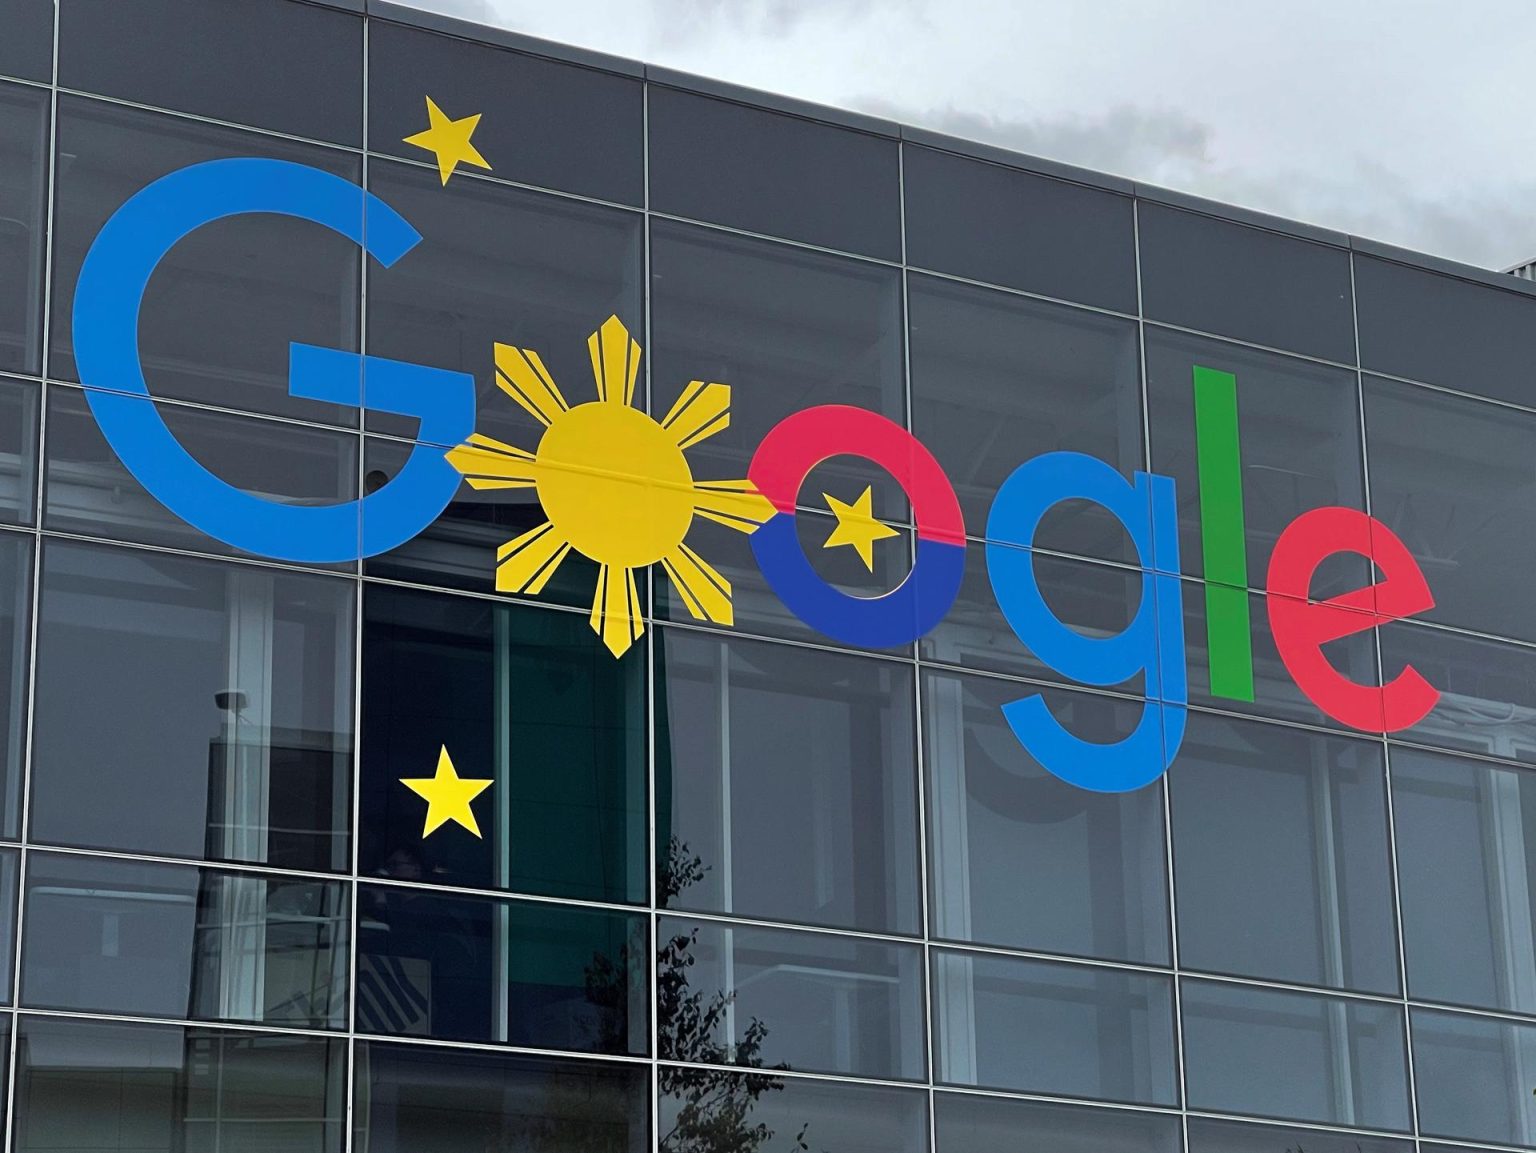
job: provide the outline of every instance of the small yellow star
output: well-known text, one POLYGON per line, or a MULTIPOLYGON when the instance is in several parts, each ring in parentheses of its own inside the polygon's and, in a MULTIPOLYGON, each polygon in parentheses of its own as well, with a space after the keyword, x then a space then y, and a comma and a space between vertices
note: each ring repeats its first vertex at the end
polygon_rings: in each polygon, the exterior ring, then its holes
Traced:
POLYGON ((401 779, 401 783, 429 802, 423 833, 424 839, 449 820, 456 822, 477 837, 481 836, 470 802, 492 784, 494 780, 459 778, 445 746, 440 751, 435 776, 431 778, 401 779))
POLYGON ((873 541, 899 535, 897 531, 875 519, 872 512, 872 486, 867 487, 851 506, 824 493, 824 497, 837 519, 837 525, 824 544, 824 549, 847 544, 853 546, 869 571, 873 572, 873 541))
POLYGON ((460 163, 471 165, 490 171, 491 167, 471 142, 471 138, 481 118, 479 113, 456 120, 450 120, 428 96, 426 100, 430 125, 429 129, 405 138, 404 142, 435 154, 442 182, 445 186, 460 163))

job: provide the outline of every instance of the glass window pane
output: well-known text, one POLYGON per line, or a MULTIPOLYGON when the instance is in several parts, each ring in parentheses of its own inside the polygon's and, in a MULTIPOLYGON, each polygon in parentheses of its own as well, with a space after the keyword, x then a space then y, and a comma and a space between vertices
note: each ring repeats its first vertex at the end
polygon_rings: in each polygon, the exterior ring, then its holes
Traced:
POLYGON ((1129 197, 907 143, 903 149, 903 182, 908 264, 941 272, 1130 313, 1137 312, 1133 202, 1129 197))
POLYGON ((1351 364, 1355 361, 1349 253, 1345 250, 1172 208, 1143 200, 1138 204, 1142 289, 1147 318, 1351 364))
POLYGON ((935 1093, 936 1153, 1104 1153, 1182 1153, 1178 1116, 1122 1110, 1111 1110, 943 1092, 935 1093))
POLYGON ((1415 1153, 1410 1141, 1324 1131, 1191 1117, 1188 1122, 1188 1153, 1282 1153, 1374 1153, 1415 1153))
POLYGON ((495 1053, 359 1041, 356 1055, 355 1148, 373 1153, 484 1153, 488 1150, 537 1150, 541 1153, 647 1153, 649 1149, 649 1076, 647 1066, 555 1058, 536 1058, 495 1053))
POLYGON ((31 537, 13 533, 0 533, 0 838, 13 839, 19 835, 23 768, 23 747, 27 713, 29 639, 30 633, 34 542, 31 537))
POLYGON ((648 949, 645 917, 569 906, 443 895, 410 886, 364 885, 359 892, 356 1029, 363 1032, 587 1052, 643 1055, 649 1050, 644 960, 648 949))
MULTIPOLYGON (((0 977, 0 1001, 8 1003, 12 1000, 11 980, 15 959, 14 949, 17 920, 18 896, 17 892, 19 851, 7 848, 0 850, 0 964, 8 966, 0 977)), ((8 1029, 8 1017, 5 1022, 8 1029)))
POLYGON ((1399 989, 1388 841, 1383 754, 1379 742, 1321 735, 1294 728, 1190 712, 1182 749, 1168 774, 1181 961, 1183 967, 1283 981, 1385 993, 1399 989))
POLYGON ((1188 980, 1182 986, 1183 1033, 1189 1108, 1391 1130, 1408 1130, 1409 1118, 1402 1012, 1399 1006, 1188 980))
POLYGON ((1529 1146, 1536 1142, 1536 1097, 1531 1090, 1530 1070, 1536 1066, 1536 1026, 1466 1015, 1415 1009, 1412 1014, 1415 1075, 1420 1132, 1424 1135, 1529 1146))
POLYGON ((819 1153, 928 1153, 929 1125, 926 1090, 851 1084, 761 1073, 742 1074, 718 1070, 699 1070, 659 1065, 659 1153, 694 1153, 751 1150, 755 1153, 801 1153, 808 1148, 819 1153))
POLYGON ((32 1007, 236 1021, 315 1028, 345 1028, 348 998, 347 975, 351 918, 347 890, 343 883, 226 872, 183 866, 34 853, 28 860, 25 941, 22 962, 22 1002, 32 1007))
MULTIPOLYGON (((290 396, 289 359, 292 341, 355 352, 358 343, 361 249, 323 226, 273 214, 249 214, 214 222, 177 244, 157 268, 144 299, 139 329, 143 373, 151 394, 272 415, 351 426, 357 424, 357 408, 290 396)), ((360 179, 360 158, 344 152, 112 105, 80 97, 60 97, 50 364, 51 377, 78 380, 73 356, 72 305, 80 265, 102 225, 126 200, 159 177, 193 163, 230 157, 259 156, 311 165, 355 182, 360 179)))
POLYGON ((127 5, 111 0, 70 0, 60 6, 59 83, 65 87, 357 147, 361 144, 363 20, 335 10, 310 5, 246 0, 137 0, 127 5))
MULTIPOLYGON (((1143 464, 1138 334, 1135 322, 916 275, 909 278, 910 342, 913 430, 944 468, 955 487, 970 534, 983 537, 995 492, 1020 464, 1046 451, 1069 450, 1092 454, 1129 474, 1143 464)), ((1118 522, 1102 508, 1066 501, 1046 516, 1035 545, 1081 555, 1135 563, 1138 559, 1118 522)))
POLYGON ((645 663, 638 653, 617 662, 592 630, 587 615, 542 611, 486 599, 457 598, 368 585, 365 598, 360 870, 365 874, 605 901, 644 902, 647 892, 645 663), (445 749, 459 777, 491 782, 473 801, 471 813, 480 836, 456 821, 424 834, 429 805, 402 780, 433 778, 445 749))
POLYGON ((657 849, 668 854, 660 879, 663 906, 856 929, 916 933, 919 925, 913 673, 905 664, 666 628, 656 652, 657 849))
MULTIPOLYGON (((993 679, 928 673, 923 680, 923 745, 930 782, 929 828, 932 845, 931 908, 934 935, 992 945, 1164 964, 1170 962, 1162 795, 1157 788, 1124 793, 1095 793, 1071 786, 1045 770, 1029 756, 1007 725, 1001 706, 1035 691, 1032 687, 993 679)), ((1053 712, 1081 738, 1097 743, 1131 731, 1144 706, 1102 695, 1052 693, 1053 712)))
POLYGON ((1157 1105, 1178 1104, 1171 983, 1167 978, 1107 968, 933 951, 934 1040, 939 1078, 947 1083, 1157 1105))
POLYGON ((1391 756, 1405 950, 1410 992, 1417 999, 1536 1013, 1536 777, 1529 771, 1393 746, 1391 756))
POLYGON ((660 919, 657 970, 660 1058, 696 1064, 728 1064, 895 1079, 922 1080, 926 1074, 921 948, 840 935, 799 932, 667 917, 660 919))
POLYGON ((52 540, 44 550, 30 824, 33 840, 69 845, 320 870, 349 868, 354 587, 335 578, 52 540))
POLYGON ((408 28, 375 18, 369 30, 369 146, 372 150, 435 164, 433 154, 403 141, 428 127, 427 96, 452 120, 482 114, 471 141, 496 177, 636 205, 643 204, 643 98, 640 80, 408 28))
POLYGON ((46 83, 52 79, 55 0, 8 0, 6 14, 7 34, 0 42, 0 74, 46 83))
POLYGON ((650 203, 652 210, 895 261, 902 259, 898 146, 895 140, 652 84, 649 91, 650 203))
MULTIPOLYGON (((49 98, 46 91, 0 82, 0 370, 36 374, 41 373, 43 273, 45 259, 49 98)), ((17 17, 10 11, 18 5, 11 3, 6 12, 6 35, 0 38, 0 67, 13 44, 12 33, 17 17)), ((30 2, 20 3, 21 35, 25 37, 30 2)), ((51 35, 52 2, 47 3, 51 35)))
POLYGON ((343 1148, 346 1096, 346 1042, 316 1038, 139 1024, 105 1024, 53 1018, 21 1018, 15 1098, 15 1149, 29 1153, 56 1153, 61 1150, 202 1150, 222 1148, 268 1148, 303 1153, 339 1153, 343 1148))
POLYGON ((39 386, 31 382, 0 378, 0 522, 28 525, 34 521, 36 504, 39 386))

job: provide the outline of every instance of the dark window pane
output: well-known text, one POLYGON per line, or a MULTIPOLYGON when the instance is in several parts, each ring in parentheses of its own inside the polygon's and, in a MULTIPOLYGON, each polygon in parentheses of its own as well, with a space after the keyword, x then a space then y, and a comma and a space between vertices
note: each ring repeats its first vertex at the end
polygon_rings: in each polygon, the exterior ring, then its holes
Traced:
POLYGON ((1412 1015, 1415 1075, 1420 1132, 1424 1135, 1529 1146, 1536 1142, 1536 1095, 1531 1094, 1530 1071, 1536 1063, 1536 1026, 1451 1013, 1415 1010, 1412 1015))
POLYGON ((938 1092, 935 1096, 936 1153, 1103 1153, 1181 1153, 1180 1121, 1174 1116, 938 1092))
MULTIPOLYGON (((8 1003, 12 1000, 11 977, 15 960, 14 948, 17 919, 18 896, 17 889, 19 852, 12 849, 0 849, 0 963, 8 967, 0 977, 0 1000, 8 1003)), ((8 1018, 4 1024, 8 1030, 8 1018)))
POLYGON ((808 1148, 821 1153, 927 1153, 929 1123, 926 1090, 861 1085, 764 1074, 659 1067, 659 1153, 752 1150, 756 1153, 800 1153, 808 1148))
POLYGON ((6 10, 6 36, 0 39, 0 74, 46 83, 53 77, 54 0, 8 0, 6 10))
POLYGON ((404 139, 428 128, 427 97, 450 119, 482 115, 471 141, 496 177, 636 205, 643 204, 643 94, 638 80, 399 26, 375 19, 369 35, 369 146, 372 150, 436 164, 432 153, 404 143, 404 139))
POLYGON ((1530 595, 1528 577, 1536 566, 1536 473, 1529 467, 1530 446, 1536 435, 1536 415, 1444 395, 1435 391, 1368 377, 1365 383, 1366 422, 1372 513, 1400 537, 1420 565, 1436 603, 1424 619, 1521 639, 1536 640, 1536 599, 1530 595))
POLYGON ((1139 203, 1139 236, 1144 313, 1150 319, 1351 364, 1355 361, 1349 256, 1345 250, 1143 201, 1139 203))
POLYGON ((66 87, 357 147, 361 145, 363 20, 328 8, 268 0, 142 0, 126 5, 115 0, 61 0, 59 82, 66 87))
MULTIPOLYGON (((209 536, 171 512, 137 482, 104 437, 89 407, 85 390, 57 385, 49 387, 49 398, 44 525, 46 529, 202 551, 243 555, 241 551, 209 536)), ((335 505, 356 498, 358 434, 211 412, 202 409, 135 399, 131 404, 154 408, 186 451, 210 472, 233 487, 274 504, 306 506, 335 505)), ((359 545, 354 527, 351 541, 336 541, 339 548, 359 545)), ((353 561, 325 566, 353 571, 353 561)))
POLYGON ((224 872, 191 867, 34 853, 28 863, 25 942, 22 963, 22 1002, 32 1007, 236 1021, 315 1028, 344 1028, 346 1020, 350 922, 349 896, 343 883, 224 872))
POLYGON ((339 870, 349 866, 354 586, 332 578, 53 540, 44 555, 31 799, 31 835, 41 842, 308 869, 339 870))
POLYGON ((1178 1104, 1171 982, 1166 978, 1105 968, 936 951, 932 953, 935 1045, 939 1079, 949 1083, 1157 1105, 1178 1104))
POLYGON ((649 124, 651 204, 653 210, 890 260, 901 259, 898 144, 893 140, 757 108, 652 85, 649 95, 649 124))
POLYGON ((644 901, 647 893, 645 771, 644 660, 637 654, 617 662, 590 627, 586 614, 547 612, 495 601, 412 592, 369 585, 365 599, 360 871, 367 874, 607 901, 644 901), (444 749, 461 778, 491 781, 471 807, 480 837, 456 822, 423 834, 429 806, 401 780, 432 778, 444 749))
POLYGON ((347 1100, 345 1042, 314 1038, 137 1024, 105 1024, 59 1019, 22 1017, 15 1096, 15 1148, 28 1153, 56 1153, 61 1150, 200 1150, 230 1148, 282 1149, 288 1153, 341 1153, 347 1100))
POLYGON ((22 784, 22 756, 27 713, 28 663, 34 542, 31 537, 12 533, 0 535, 0 836, 12 840, 19 834, 22 784))
POLYGON ((1389 262, 1356 255, 1355 271, 1361 362, 1364 368, 1524 405, 1532 404, 1531 384, 1536 362, 1536 296, 1513 287, 1503 290, 1389 262))
MULTIPOLYGON (((1127 793, 1096 793, 1077 788, 1050 774, 1027 754, 1007 725, 1001 706, 1037 691, 1033 687, 990 679, 927 673, 924 678, 924 750, 930 781, 929 827, 932 844, 931 902, 934 935, 978 943, 1164 964, 1170 960, 1161 790, 1142 789, 1127 793)), ((1090 694, 1052 693, 1053 712, 1082 740, 1101 742, 1123 736, 1133 728, 1144 705, 1090 694)))
MULTIPOLYGON (((151 394, 276 415, 355 426, 356 408, 292 397, 288 391, 290 343, 298 342, 351 351, 357 350, 361 250, 349 240, 319 225, 269 213, 231 217, 206 226, 176 245, 151 278, 139 320, 140 352, 145 379, 151 394)), ((354 182, 360 179, 360 158, 342 152, 72 97, 60 97, 50 376, 78 380, 73 354, 72 307, 79 267, 102 225, 128 199, 156 179, 190 164, 229 157, 258 156, 315 166, 354 182)))
POLYGON ((360 1041, 356 1058, 356 1148, 375 1153, 484 1153, 488 1150, 538 1150, 542 1153, 646 1153, 649 1149, 649 1078, 646 1066, 531 1057, 360 1041))
POLYGON ((1188 1153, 1324 1153, 1413 1153, 1413 1145, 1410 1141, 1339 1133, 1191 1117, 1188 1123, 1188 1153))
POLYGON ((1410 993, 1418 999, 1536 1013, 1536 800, 1536 777, 1528 771, 1397 747, 1391 753, 1405 947, 1410 993))
POLYGON ((926 1072, 921 948, 838 935, 664 918, 658 924, 658 1010, 661 1059, 699 1064, 727 1064, 921 1081, 926 1072))
POLYGON ((364 885, 359 892, 356 1026, 358 1031, 597 1053, 644 1054, 649 1049, 644 965, 647 937, 645 917, 565 906, 469 897, 451 897, 407 886, 364 885))
MULTIPOLYGON (((1138 335, 1134 322, 993 291, 912 275, 909 284, 911 382, 914 432, 940 462, 957 490, 969 533, 982 537, 995 492, 1019 465, 1044 452, 1067 449, 1095 456, 1129 474, 1143 463, 1138 335)), ((1046 516, 1034 545, 1083 555, 1136 563, 1135 553, 1118 522, 1105 509, 1067 501, 1046 516)))
POLYGON ((669 858, 662 867, 661 903, 667 907, 877 931, 916 932, 919 928, 913 671, 910 665, 667 628, 656 654, 657 845, 669 858))
POLYGON ((1137 309, 1132 201, 1128 197, 910 144, 904 146, 903 174, 908 263, 923 268, 1130 313, 1137 309))
POLYGON ((0 521, 25 525, 33 523, 36 502, 39 387, 34 383, 0 378, 0 521))
MULTIPOLYGON (((369 349, 370 354, 474 375, 478 388, 477 430, 532 452, 545 427, 496 386, 495 344, 535 351, 571 406, 596 399, 587 339, 612 315, 617 315, 638 341, 644 338, 641 296, 642 225, 640 215, 480 181, 458 180, 443 188, 436 171, 377 160, 370 167, 369 188, 408 219, 425 239, 390 269, 369 272, 369 349)), ((371 411, 367 419, 369 429, 412 438, 418 434, 415 420, 371 411)))
POLYGON ((1169 775, 1181 965, 1187 968, 1382 993, 1399 989, 1389 859, 1383 754, 1379 742, 1323 736, 1298 729, 1191 712, 1183 745, 1169 775))
POLYGON ((1187 980, 1182 987, 1186 1081, 1190 1108, 1389 1130, 1407 1130, 1409 1121, 1402 1011, 1398 1006, 1187 980))
MULTIPOLYGON (((37 374, 41 372, 43 272, 45 256, 49 98, 48 92, 0 82, 0 370, 37 374)), ((0 38, 0 61, 11 44, 12 13, 5 12, 6 34, 0 38)), ((24 34, 28 0, 20 3, 24 34)))

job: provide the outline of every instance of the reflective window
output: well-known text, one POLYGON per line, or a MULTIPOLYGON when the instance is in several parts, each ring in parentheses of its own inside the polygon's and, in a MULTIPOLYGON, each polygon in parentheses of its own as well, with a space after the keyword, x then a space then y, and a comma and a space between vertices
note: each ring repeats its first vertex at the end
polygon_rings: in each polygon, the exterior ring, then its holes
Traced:
MULTIPOLYGON (((614 314, 643 342, 641 218, 636 214, 480 181, 457 179, 444 188, 436 170, 377 160, 370 166, 369 189, 401 213, 422 235, 424 241, 388 270, 370 269, 368 352, 375 355, 474 375, 477 383, 477 430, 531 452, 545 427, 497 387, 496 343, 535 352, 572 407, 596 398, 587 338, 614 314)), ((369 429, 409 438, 418 435, 416 420, 372 411, 366 419, 369 429)), ((507 499, 521 504, 529 494, 514 489, 507 499)))
POLYGON ((1191 1117, 1188 1121, 1188 1153, 1282 1153, 1374 1153, 1413 1153, 1413 1145, 1410 1141, 1324 1131, 1191 1117))
POLYGON ((644 662, 639 653, 617 662, 591 628, 586 614, 543 611, 485 599, 456 598, 369 585, 365 598, 360 869, 364 874, 609 901, 644 902, 647 892, 645 766, 646 740, 644 662), (472 832, 461 820, 425 831, 434 816, 425 799, 402 781, 435 778, 444 751, 460 778, 491 782, 471 801, 472 832))
POLYGON ((7 848, 0 850, 0 965, 8 966, 0 977, 0 1001, 9 1003, 12 997, 11 978, 15 959, 14 948, 17 919, 18 896, 17 890, 19 851, 7 848))
POLYGON ((663 917, 658 924, 658 1010, 661 1059, 699 1064, 726 1064, 921 1081, 926 1072, 921 948, 841 935, 802 932, 663 917))
POLYGON ((1169 773, 1181 965, 1188 968, 1382 993, 1399 989, 1382 752, 1379 742, 1324 736, 1293 728, 1191 712, 1181 750, 1169 773))
MULTIPOLYGON (((1138 334, 1135 322, 915 275, 909 279, 911 381, 913 430, 943 466, 958 494, 969 533, 982 537, 995 492, 1020 464, 1046 451, 1069 450, 1095 455, 1128 474, 1143 464, 1138 334)), ((1081 555, 1136 562, 1135 554, 1119 523, 1102 508, 1066 501, 1046 516, 1035 544, 1081 555)))
POLYGON ((1394 746, 1391 757, 1405 947, 1410 993, 1418 999, 1536 1013, 1536 776, 1528 771, 1394 746))
MULTIPOLYGON (((292 397, 288 390, 290 343, 299 342, 345 350, 357 350, 361 250, 349 240, 319 225, 273 214, 248 214, 211 223, 177 244, 152 276, 140 316, 139 339, 144 376, 151 394, 274 415, 355 426, 356 408, 292 397)), ((360 158, 343 152, 106 104, 83 97, 60 97, 49 375, 64 380, 79 379, 73 358, 72 307, 79 267, 102 225, 126 200, 156 179, 192 163, 232 157, 258 156, 315 166, 354 182, 360 179, 360 158)))
POLYGON ((34 542, 31 537, 12 533, 0 533, 0 835, 9 840, 18 837, 20 826, 24 734, 26 730, 28 679, 28 663, 34 542))
POLYGON ((354 587, 334 578, 51 540, 44 551, 30 827, 34 841, 328 871, 349 867, 354 587))
POLYGON ((62 1019, 22 1017, 15 1099, 15 1149, 29 1153, 56 1153, 60 1150, 200 1150, 234 1148, 270 1148, 306 1153, 340 1153, 343 1147, 347 1098, 345 1042, 316 1038, 139 1024, 103 1024, 62 1019))
POLYGON ((39 387, 33 383, 0 377, 0 522, 26 525, 33 522, 36 502, 39 387))
POLYGON ((657 845, 668 857, 660 866, 661 903, 668 907, 860 929, 914 933, 920 930, 913 676, 910 666, 886 661, 668 629, 661 636, 656 656, 657 845))
POLYGON ((137 0, 127 5, 111 0, 68 0, 60 5, 60 86, 357 147, 361 144, 362 19, 331 9, 269 0, 137 0))
POLYGON ((344 883, 217 871, 183 866, 33 853, 28 860, 21 999, 26 1006, 164 1017, 189 1017, 314 1028, 345 1028, 351 913, 344 883))
MULTIPOLYGON (((481 115, 471 141, 496 177, 637 205, 643 203, 643 94, 639 80, 404 27, 375 19, 369 31, 369 148, 434 164, 434 155, 403 140, 428 128, 427 97, 450 119, 481 115)), ((460 173, 481 170, 461 167, 460 173)))
POLYGON ((1158 1105, 1178 1104, 1171 983, 1166 978, 1105 968, 933 951, 934 1040, 939 1079, 948 1083, 1158 1105))
MULTIPOLYGON (((1121 793, 1094 793, 1065 783, 1035 762, 1011 732, 1001 711, 1003 704, 1035 693, 1034 687, 986 678, 926 673, 923 682, 923 746, 930 783, 928 823, 932 844, 931 913, 933 935, 978 943, 1163 964, 1170 962, 1162 796, 1157 788, 1121 793)), ((1098 743, 1130 732, 1144 706, 1115 698, 1062 692, 1051 694, 1052 711, 1082 739, 1098 743)))
POLYGON ((907 143, 903 150, 903 182, 908 264, 946 273, 1130 313, 1137 311, 1133 210, 1129 197, 907 143))
POLYGON ((1410 1128, 1402 1011, 1397 1005, 1347 1000, 1282 991, 1186 980, 1182 988, 1183 1033, 1186 1081, 1190 1108, 1390 1130, 1410 1128))
POLYGON ((700 1070, 659 1065, 659 1153, 695 1153, 752 1150, 756 1153, 800 1153, 807 1149, 828 1153, 928 1153, 929 1125, 926 1090, 852 1084, 759 1073, 734 1073, 721 1070, 700 1070))
POLYGON ((1536 1066, 1536 1026, 1443 1012, 1413 1010, 1412 1019, 1419 1130, 1424 1135, 1527 1146, 1536 1143, 1536 1095, 1532 1094, 1530 1070, 1536 1066))
POLYGON ((1138 205, 1141 278, 1145 316, 1151 319, 1352 364, 1356 361, 1348 251, 1141 200, 1138 205))
POLYGON ((644 917, 575 907, 445 895, 407 886, 364 885, 359 889, 356 1029, 362 1032, 600 1053, 643 1054, 648 1050, 647 1000, 645 992, 646 923, 644 917))
POLYGON ((46 83, 52 79, 53 69, 54 0, 9 0, 6 13, 7 35, 0 42, 0 74, 46 83))
MULTIPOLYGON (((0 82, 0 370, 37 374, 41 372, 43 273, 45 255, 49 97, 46 91, 0 82)), ((6 12, 6 35, 0 38, 0 71, 6 56, 18 42, 12 39, 17 4, 13 1, 6 12)), ((31 0, 20 2, 21 35, 24 40, 31 0)), ((45 2, 49 18, 51 38, 52 2, 45 2)))
POLYGON ((1526 578, 1536 564, 1536 474, 1529 468, 1529 448, 1536 431, 1536 416, 1492 405, 1474 403, 1421 388, 1367 377, 1365 383, 1366 422, 1372 513, 1401 538, 1422 569, 1436 602, 1423 618, 1520 639, 1536 639, 1536 602, 1526 578))
POLYGON ((355 1061, 355 1147, 374 1153, 484 1153, 489 1150, 537 1150, 541 1153, 647 1153, 649 1149, 649 1075, 645 1065, 616 1064, 359 1041, 355 1061))
POLYGON ((902 259, 898 146, 896 140, 652 84, 649 91, 650 205, 653 210, 894 261, 902 259))
POLYGON ((1180 1122, 1177 1116, 938 1092, 934 1097, 936 1153, 1090 1153, 1181 1153, 1180 1122))

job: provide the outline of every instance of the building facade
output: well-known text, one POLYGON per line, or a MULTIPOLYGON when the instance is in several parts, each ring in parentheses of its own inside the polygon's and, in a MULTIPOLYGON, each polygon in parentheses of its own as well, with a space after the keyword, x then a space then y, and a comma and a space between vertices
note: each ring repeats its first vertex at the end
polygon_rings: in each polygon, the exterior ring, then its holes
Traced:
POLYGON ((1429 1153, 1536 1146, 1536 285, 932 134, 361 0, 0 0, 0 1015, 8 1150, 360 1153, 1429 1153))

